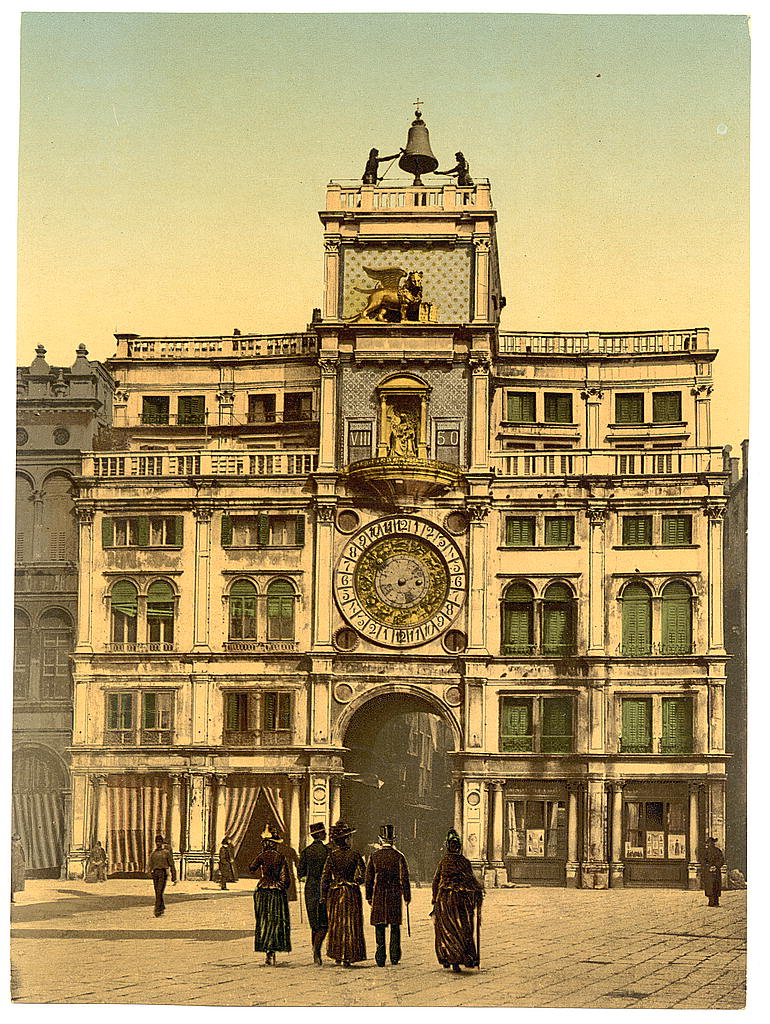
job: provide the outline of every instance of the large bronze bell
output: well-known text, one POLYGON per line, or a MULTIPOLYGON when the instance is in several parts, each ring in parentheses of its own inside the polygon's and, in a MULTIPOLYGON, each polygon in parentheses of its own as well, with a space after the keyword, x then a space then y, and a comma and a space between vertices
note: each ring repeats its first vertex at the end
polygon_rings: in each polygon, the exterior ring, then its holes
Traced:
POLYGON ((423 186, 420 174, 432 172, 438 167, 438 161, 433 154, 431 149, 428 129, 421 117, 421 113, 419 109, 415 111, 415 119, 409 129, 406 148, 399 161, 399 167, 405 171, 414 174, 413 186, 423 186))

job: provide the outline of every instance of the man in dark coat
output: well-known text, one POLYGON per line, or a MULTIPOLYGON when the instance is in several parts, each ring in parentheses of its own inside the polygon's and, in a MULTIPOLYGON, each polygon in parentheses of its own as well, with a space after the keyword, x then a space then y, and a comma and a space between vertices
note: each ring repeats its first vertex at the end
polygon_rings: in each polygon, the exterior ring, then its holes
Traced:
POLYGON ((724 864, 724 857, 723 852, 717 844, 717 837, 709 837, 703 860, 704 867, 703 874, 704 889, 708 899, 708 906, 718 907, 722 888, 721 870, 724 864))
POLYGON ((155 835, 155 848, 150 855, 149 862, 149 869, 154 885, 155 897, 154 916, 161 917, 165 911, 165 905, 163 897, 167 882, 168 875, 170 871, 173 884, 176 884, 176 871, 173 857, 167 848, 162 835, 155 835))
POLYGON ((394 825, 383 825, 380 829, 379 838, 380 848, 371 855, 367 867, 365 881, 366 898, 372 908, 370 922, 375 927, 376 943, 375 961, 378 967, 384 967, 386 962, 386 928, 391 926, 389 949, 391 964, 398 964, 401 958, 400 930, 402 921, 402 899, 408 905, 411 899, 409 873, 406 860, 402 853, 394 848, 394 825))
POLYGON ((228 836, 224 836, 218 854, 218 861, 220 881, 220 888, 226 891, 228 882, 237 882, 238 876, 235 864, 233 850, 228 836))
POLYGON ((90 870, 93 870, 96 882, 105 882, 107 870, 107 855, 105 850, 100 841, 96 840, 88 855, 88 865, 90 870))
POLYGON ((297 872, 299 879, 305 879, 305 901, 310 929, 314 963, 318 965, 322 965, 321 947, 328 930, 328 918, 325 904, 321 899, 320 887, 323 870, 329 852, 326 842, 326 830, 323 822, 310 825, 311 844, 301 851, 297 872))

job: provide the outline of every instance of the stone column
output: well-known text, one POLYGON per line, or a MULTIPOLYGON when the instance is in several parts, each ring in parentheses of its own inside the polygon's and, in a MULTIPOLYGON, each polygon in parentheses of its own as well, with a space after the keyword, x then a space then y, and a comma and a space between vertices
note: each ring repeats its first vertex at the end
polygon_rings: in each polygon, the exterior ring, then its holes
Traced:
POLYGON ((608 511, 605 505, 588 508, 586 514, 589 520, 589 584, 588 607, 588 656, 605 654, 605 616, 606 612, 605 589, 605 534, 604 529, 608 511))
POLYGON ((93 533, 94 511, 93 507, 80 505, 75 510, 79 525, 79 562, 78 585, 77 642, 76 652, 92 652, 93 592, 93 533))
MULTIPOLYGON (((69 851, 72 846, 72 791, 69 787, 62 790, 63 806, 63 842, 64 850, 69 851)), ((60 871, 60 878, 65 879, 68 877, 68 857, 66 855, 60 871)))
POLYGON ((723 606, 723 520, 725 512, 725 503, 707 505, 705 511, 708 518, 708 635, 709 653, 724 653, 723 606))
POLYGON ((485 857, 485 835, 486 831, 483 801, 483 786, 480 779, 464 779, 464 796, 463 815, 464 819, 463 848, 465 855, 474 865, 479 870, 483 870, 485 857))
POLYGON ((604 686, 601 680, 591 680, 588 687, 589 719, 588 737, 589 741, 589 752, 596 753, 605 753, 605 737, 606 733, 605 712, 606 712, 604 686))
POLYGON ((324 242, 325 255, 324 278, 324 319, 336 319, 340 316, 339 303, 339 279, 340 245, 339 239, 327 238, 324 242))
POLYGON ((485 352, 472 353, 469 359, 472 377, 471 454, 471 472, 489 472, 488 420, 489 416, 488 394, 489 388, 489 375, 491 363, 489 353, 485 352))
POLYGON ((211 841, 210 845, 215 857, 225 833, 226 821, 226 812, 225 807, 228 775, 219 773, 214 776, 216 783, 216 801, 213 818, 211 841))
POLYGON ((195 535, 195 557, 193 608, 193 649, 210 650, 209 624, 211 619, 210 598, 210 555, 212 507, 208 505, 198 505, 193 510, 196 524, 195 535))
POLYGON ((387 404, 384 392, 379 394, 379 409, 378 426, 375 451, 378 458, 387 456, 389 443, 387 428, 387 404))
POLYGON ((468 617, 468 651, 474 654, 486 654, 489 642, 487 634, 487 596, 489 584, 486 561, 487 549, 487 517, 490 511, 490 505, 486 503, 468 504, 467 510, 470 518, 469 562, 468 571, 469 602, 468 617))
POLYGON ((710 399, 713 389, 712 385, 703 384, 692 387, 691 392, 695 399, 695 447, 709 447, 711 444, 710 399))
POLYGON ((336 823, 340 820, 341 812, 341 787, 342 781, 340 776, 331 776, 330 781, 330 826, 336 823))
POLYGON ((72 772, 71 777, 72 793, 70 811, 70 826, 68 832, 68 849, 66 861, 66 878, 71 879, 83 879, 85 875, 85 863, 89 846, 89 790, 93 791, 87 774, 83 772, 72 772))
POLYGON ((106 849, 107 827, 107 779, 105 774, 97 774, 91 777, 94 789, 93 817, 91 842, 100 841, 106 849))
POLYGON ((596 449, 600 447, 600 409, 604 391, 597 387, 588 387, 581 392, 581 396, 586 404, 586 449, 596 449))
POLYGON ((313 602, 313 651, 332 652, 332 625, 333 601, 331 597, 333 586, 333 541, 335 508, 334 504, 316 501, 315 532, 315 562, 313 602))
POLYGON ((430 440, 428 436, 428 419, 427 415, 428 405, 428 399, 427 394, 420 395, 420 434, 417 447, 418 457, 424 459, 428 459, 430 440))
POLYGON ((50 556, 44 543, 43 524, 44 502, 44 492, 38 489, 32 492, 31 497, 33 506, 32 527, 32 535, 30 548, 32 561, 46 561, 50 556))
POLYGON ((187 842, 184 857, 184 877, 189 880, 209 880, 211 856, 206 846, 208 829, 206 818, 209 808, 207 789, 208 776, 200 772, 190 773, 188 785, 187 830, 187 842))
POLYGON ((463 833, 463 782, 461 777, 453 776, 454 800, 454 829, 461 837, 463 833))
POLYGON ((321 378, 320 403, 319 417, 320 423, 319 470, 334 471, 336 464, 337 412, 337 373, 338 365, 336 360, 328 358, 320 358, 319 363, 321 378))
POLYGON ((566 887, 575 888, 578 884, 579 865, 578 860, 578 798, 581 790, 580 783, 568 783, 567 822, 567 852, 566 875, 566 887))
POLYGON ((491 860, 495 868, 503 869, 503 783, 497 782, 490 787, 492 791, 492 804, 491 808, 492 826, 492 839, 491 860))
POLYGON ((289 791, 289 809, 286 821, 288 833, 288 843, 298 854, 301 846, 300 795, 303 776, 298 774, 288 775, 289 791))
POLYGON ((610 869, 610 883, 612 888, 624 888, 624 870, 622 836, 623 804, 623 789, 624 783, 620 781, 615 781, 610 784, 612 796, 611 858, 610 869))
POLYGON ((182 778, 178 773, 170 775, 171 791, 169 822, 169 838, 172 849, 180 855, 183 851, 181 800, 182 778))
POLYGON ((485 238, 474 239, 475 257, 475 293, 474 300, 473 321, 487 322, 489 318, 489 267, 490 241, 485 238))
POLYGON ((689 858, 688 865, 688 889, 694 890, 699 888, 700 825, 699 820, 699 802, 701 788, 700 784, 694 783, 689 785, 689 808, 688 831, 689 858))
POLYGON ((587 781, 585 807, 584 826, 586 855, 582 865, 581 880, 583 888, 604 889, 608 887, 609 877, 609 868, 605 856, 605 828, 607 805, 604 778, 592 778, 587 781))

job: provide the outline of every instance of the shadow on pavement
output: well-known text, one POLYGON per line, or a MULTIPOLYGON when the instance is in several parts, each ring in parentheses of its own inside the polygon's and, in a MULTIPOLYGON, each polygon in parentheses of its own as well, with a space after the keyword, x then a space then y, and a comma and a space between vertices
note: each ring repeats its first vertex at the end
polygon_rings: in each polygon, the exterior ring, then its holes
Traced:
MULTIPOLYGON (((69 889, 58 889, 57 894, 71 898, 27 905, 13 904, 11 918, 13 923, 19 924, 65 918, 89 912, 123 910, 138 907, 147 907, 151 909, 155 902, 151 882, 146 895, 111 895, 103 890, 92 893, 69 889)), ((164 898, 168 907, 187 902, 240 898, 251 895, 250 891, 223 891, 196 893, 177 893, 167 889, 164 898)))
POLYGON ((151 939, 162 941, 173 939, 185 939, 208 942, 240 940, 249 937, 253 937, 253 929, 246 930, 238 929, 197 929, 193 927, 183 930, 158 928, 150 930, 130 929, 101 929, 85 930, 55 929, 11 930, 11 937, 19 939, 60 939, 64 940, 81 939, 103 940, 110 941, 151 939))

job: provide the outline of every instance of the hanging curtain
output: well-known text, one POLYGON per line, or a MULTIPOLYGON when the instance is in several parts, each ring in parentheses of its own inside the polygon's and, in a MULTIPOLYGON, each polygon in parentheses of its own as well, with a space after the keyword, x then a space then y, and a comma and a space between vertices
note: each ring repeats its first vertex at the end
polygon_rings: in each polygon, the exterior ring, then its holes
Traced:
POLYGON ((150 852, 154 847, 154 837, 158 832, 166 837, 169 803, 167 778, 158 776, 123 776, 107 786, 107 856, 111 872, 145 872, 150 852))
POLYGON ((35 792, 13 792, 13 827, 19 833, 24 851, 26 869, 31 870, 58 868, 63 862, 63 851, 64 807, 61 793, 39 791, 35 792))
POLYGON ((276 819, 278 829, 283 833, 285 829, 285 821, 282 804, 280 787, 277 785, 262 785, 260 789, 276 819))
POLYGON ((253 782, 251 777, 246 776, 243 780, 229 783, 226 789, 225 804, 225 832, 231 840, 233 848, 238 851, 247 830, 259 796, 260 787, 253 782))
POLYGON ((558 817, 559 801, 553 801, 548 803, 548 817, 547 836, 545 856, 551 858, 557 857, 558 853, 558 817))

